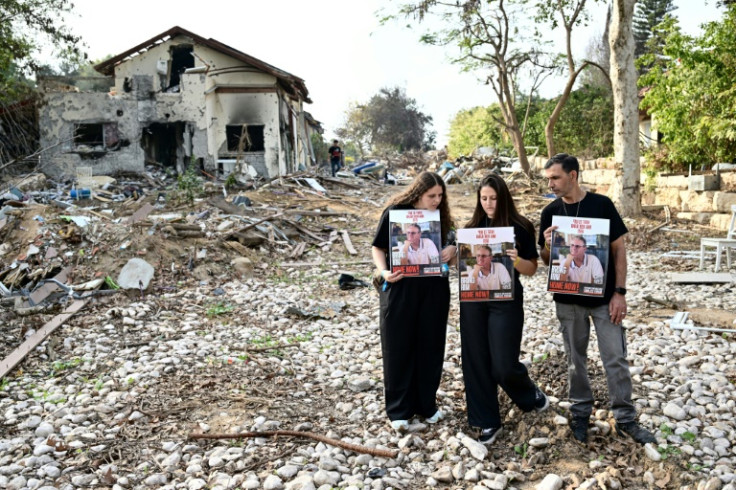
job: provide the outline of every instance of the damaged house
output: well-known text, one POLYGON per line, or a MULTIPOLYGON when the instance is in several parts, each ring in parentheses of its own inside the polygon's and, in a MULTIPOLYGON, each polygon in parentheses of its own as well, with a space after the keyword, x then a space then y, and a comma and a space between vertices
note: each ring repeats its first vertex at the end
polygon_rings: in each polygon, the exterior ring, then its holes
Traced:
POLYGON ((94 90, 91 84, 71 87, 42 82, 43 102, 39 108, 40 146, 49 150, 43 152, 41 165, 49 175, 74 174, 77 167, 91 167, 94 175, 104 175, 119 171, 142 172, 146 164, 155 163, 183 172, 192 162, 210 174, 227 175, 235 171, 272 178, 314 163, 309 135, 322 131, 317 121, 304 111, 303 105, 311 102, 304 80, 212 39, 206 39, 179 27, 174 27, 96 66, 96 70, 108 78, 103 90, 94 90))

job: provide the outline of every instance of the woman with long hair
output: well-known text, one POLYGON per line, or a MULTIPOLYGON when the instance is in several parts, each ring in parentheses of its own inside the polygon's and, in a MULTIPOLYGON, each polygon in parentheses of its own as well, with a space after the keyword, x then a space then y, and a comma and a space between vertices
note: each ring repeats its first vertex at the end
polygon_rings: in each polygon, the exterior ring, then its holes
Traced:
POLYGON ((535 243, 535 232, 532 223, 518 212, 503 177, 491 173, 481 181, 477 191, 477 200, 474 213, 465 228, 514 227, 515 247, 505 252, 513 262, 514 299, 510 301, 460 302, 460 317, 462 365, 465 385, 468 419, 469 425, 480 428, 479 442, 490 444, 503 432, 498 400, 498 386, 502 388, 522 411, 545 410, 549 404, 547 397, 530 379, 527 369, 519 360, 524 319, 523 300, 523 290, 518 274, 530 276, 536 272, 538 256, 535 243))
POLYGON ((458 250, 452 242, 453 221, 448 203, 445 182, 435 173, 425 171, 419 174, 404 191, 390 199, 387 207, 383 212, 378 228, 372 243, 372 258, 385 284, 380 293, 380 326, 386 411, 393 428, 398 431, 407 431, 409 419, 415 415, 424 417, 426 422, 435 423, 444 417, 436 402, 436 393, 439 387, 444 359, 445 341, 450 299, 449 281, 447 277, 405 278, 400 271, 392 272, 392 266, 390 262, 389 211, 419 209, 434 211, 439 209, 442 241, 441 262, 450 263, 458 250))

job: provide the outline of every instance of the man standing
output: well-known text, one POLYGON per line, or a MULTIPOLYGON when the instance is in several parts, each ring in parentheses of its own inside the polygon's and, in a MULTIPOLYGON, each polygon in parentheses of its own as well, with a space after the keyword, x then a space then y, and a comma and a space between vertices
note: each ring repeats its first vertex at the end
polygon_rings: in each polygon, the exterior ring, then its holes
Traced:
POLYGON ((339 142, 337 139, 332 141, 332 146, 327 149, 330 157, 331 167, 331 173, 334 178, 336 174, 340 169, 342 161, 342 149, 338 146, 339 142))
POLYGON ((580 188, 578 181, 579 165, 577 158, 563 153, 554 156, 545 164, 545 172, 550 190, 558 197, 542 210, 539 243, 542 260, 549 265, 550 259, 550 245, 555 227, 551 225, 553 215, 564 216, 608 219, 610 223, 609 257, 611 258, 603 298, 564 294, 555 294, 554 299, 567 358, 569 390, 572 418, 570 425, 574 439, 586 443, 589 420, 594 401, 586 367, 591 317, 595 326, 599 349, 606 375, 611 406, 616 421, 615 428, 619 435, 628 435, 641 444, 656 442, 655 437, 637 423, 635 407, 632 402, 632 382, 626 355, 626 343, 625 332, 621 324, 626 315, 626 284, 627 264, 624 236, 628 231, 612 201, 604 196, 587 192, 580 188))

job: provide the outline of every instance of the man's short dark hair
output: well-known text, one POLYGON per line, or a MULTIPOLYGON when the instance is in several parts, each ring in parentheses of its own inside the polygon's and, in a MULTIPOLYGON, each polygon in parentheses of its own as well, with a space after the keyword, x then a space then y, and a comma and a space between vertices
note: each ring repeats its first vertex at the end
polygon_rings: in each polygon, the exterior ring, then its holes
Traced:
POLYGON ((334 139, 333 142, 335 144, 337 144, 339 141, 336 139, 334 139))
POLYGON ((560 164, 564 172, 568 174, 574 170, 578 175, 580 170, 579 167, 579 163, 576 157, 569 155, 565 153, 558 153, 550 158, 546 163, 544 168, 547 169, 556 164, 560 164))

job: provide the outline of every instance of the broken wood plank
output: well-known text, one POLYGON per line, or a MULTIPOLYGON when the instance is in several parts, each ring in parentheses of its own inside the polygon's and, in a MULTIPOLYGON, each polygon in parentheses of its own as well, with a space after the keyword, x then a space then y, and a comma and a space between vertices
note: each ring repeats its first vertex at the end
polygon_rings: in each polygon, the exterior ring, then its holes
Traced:
POLYGON ((85 306, 89 300, 76 300, 60 314, 55 317, 34 333, 8 356, 0 362, 0 379, 3 378, 32 351, 38 345, 50 334, 85 306))
POLYGON ((154 208, 153 204, 147 203, 131 215, 126 222, 129 225, 141 220, 147 216, 154 208))
POLYGON ((329 262, 284 262, 279 264, 279 267, 308 267, 331 266, 352 265, 367 264, 371 264, 374 262, 371 260, 362 260, 358 261, 329 262))
POLYGON ((353 246, 352 242, 351 241, 347 230, 340 230, 340 232, 339 232, 342 236, 343 241, 347 250, 349 254, 353 255, 357 255, 358 253, 353 246))
POLYGON ((210 199, 209 203, 214 206, 228 214, 234 215, 238 215, 242 216, 247 214, 246 210, 242 207, 231 203, 227 201, 224 198, 220 197, 218 198, 210 199))
POLYGON ((301 256, 304 252, 306 248, 306 242, 300 242, 300 243, 296 245, 290 255, 290 258, 297 258, 301 256))
POLYGON ((293 209, 285 210, 285 213, 291 215, 316 216, 326 216, 324 217, 333 216, 342 216, 353 215, 356 213, 346 212, 320 211, 293 209))
POLYGON ((233 250, 238 253, 242 256, 249 256, 249 249, 244 245, 239 242, 235 241, 226 240, 222 241, 222 245, 227 247, 233 250))
MULTIPOLYGON (((47 282, 33 292, 29 298, 32 307, 41 302, 53 292, 58 289, 58 285, 52 282, 47 282)), ((69 274, 72 270, 71 266, 64 269, 53 278, 61 283, 65 283, 69 274)))
POLYGON ((693 272, 688 272, 686 273, 674 273, 670 274, 670 282, 681 284, 721 284, 736 283, 736 274, 726 273, 715 273, 693 272))
POLYGON ((323 181, 329 182, 345 186, 346 187, 353 189, 360 189, 364 186, 345 182, 346 181, 340 179, 322 176, 318 178, 323 181))
POLYGON ((243 227, 232 233, 234 234, 238 234, 248 230, 264 222, 272 220, 279 217, 283 215, 283 212, 279 212, 274 215, 264 218, 243 227))

